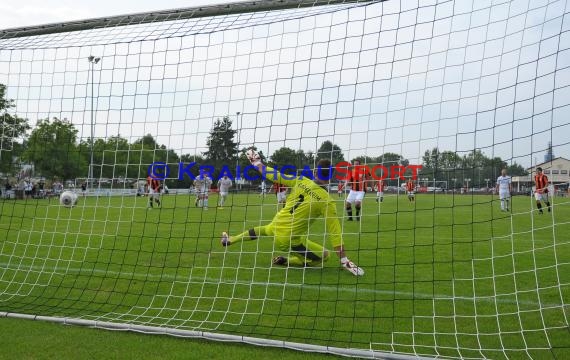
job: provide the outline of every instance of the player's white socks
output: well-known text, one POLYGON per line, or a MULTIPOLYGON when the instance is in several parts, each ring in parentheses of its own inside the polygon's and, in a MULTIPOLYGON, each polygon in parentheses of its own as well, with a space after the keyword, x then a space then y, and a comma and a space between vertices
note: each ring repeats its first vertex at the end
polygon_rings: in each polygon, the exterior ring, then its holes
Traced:
POLYGON ((208 199, 204 199, 203 204, 204 204, 204 208, 206 208, 207 210, 208 206, 208 199))

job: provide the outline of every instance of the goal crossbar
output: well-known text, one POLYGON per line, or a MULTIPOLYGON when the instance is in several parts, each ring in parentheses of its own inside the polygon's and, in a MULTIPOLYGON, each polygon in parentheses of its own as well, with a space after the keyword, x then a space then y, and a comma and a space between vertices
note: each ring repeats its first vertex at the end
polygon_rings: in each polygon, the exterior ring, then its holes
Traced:
POLYGON ((348 3, 369 3, 375 0, 265 0, 260 1, 234 2, 225 4, 172 9, 137 13, 107 17, 103 17, 81 20, 5 29, 0 31, 0 39, 17 38, 66 32, 70 32, 100 28, 126 26, 128 25, 207 17, 268 11, 282 10, 348 3))

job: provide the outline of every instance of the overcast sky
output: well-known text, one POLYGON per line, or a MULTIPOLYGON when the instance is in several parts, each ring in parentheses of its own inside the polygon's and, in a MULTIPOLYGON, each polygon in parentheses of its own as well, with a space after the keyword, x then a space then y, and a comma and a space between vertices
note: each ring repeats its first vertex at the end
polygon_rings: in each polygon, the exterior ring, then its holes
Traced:
MULTIPOLYGON (((96 71, 96 137, 106 137, 119 134, 132 140, 150 132, 161 142, 181 153, 204 152, 206 136, 215 118, 240 111, 240 143, 255 144, 269 153, 282 146, 314 151, 324 139, 340 144, 348 158, 364 154, 375 156, 385 152, 399 152, 416 164, 425 150, 435 146, 465 154, 476 147, 488 154, 528 166, 536 159, 541 162, 548 140, 553 142, 555 155, 570 157, 568 145, 570 96, 570 40, 567 1, 438 1, 425 1, 419 9, 415 1, 402 0, 345 9, 320 7, 301 14, 293 11, 250 18, 251 15, 139 25, 13 40, 0 40, 0 82, 7 84, 9 97, 16 99, 17 113, 28 118, 67 117, 77 125, 83 138, 89 136, 90 94, 87 57, 91 53, 103 58, 96 71)), ((22 1, 16 6, 0 5, 0 23, 5 28, 188 6, 188 1, 22 1)), ((192 5, 222 3, 226 1, 191 1, 192 5)))
POLYGON ((19 27, 92 18, 160 10, 226 3, 231 2, 240 2, 240 0, 167 0, 98 0, 88 1, 84 0, 20 0, 16 1, 0 1, 0 29, 19 27))

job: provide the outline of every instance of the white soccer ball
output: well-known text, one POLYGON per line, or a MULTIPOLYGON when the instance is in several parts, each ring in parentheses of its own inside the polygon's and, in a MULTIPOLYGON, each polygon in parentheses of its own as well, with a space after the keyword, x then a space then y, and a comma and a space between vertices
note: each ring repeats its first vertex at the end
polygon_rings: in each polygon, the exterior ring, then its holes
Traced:
POLYGON ((60 204, 66 207, 70 208, 76 205, 78 197, 77 194, 74 193, 70 191, 64 191, 60 196, 60 204))

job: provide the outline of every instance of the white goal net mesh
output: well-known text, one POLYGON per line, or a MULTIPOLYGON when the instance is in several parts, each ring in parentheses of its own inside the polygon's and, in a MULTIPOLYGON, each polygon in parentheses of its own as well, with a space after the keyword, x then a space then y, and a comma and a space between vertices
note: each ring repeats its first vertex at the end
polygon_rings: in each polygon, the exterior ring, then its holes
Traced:
POLYGON ((52 27, 0 31, 0 314, 24 314, 115 323, 126 327, 138 325, 185 331, 201 331, 306 344, 308 350, 356 349, 358 355, 405 354, 450 358, 536 359, 565 358, 569 353, 570 253, 570 203, 568 197, 570 162, 570 5, 566 0, 512 1, 389 0, 379 1, 290 2, 297 6, 257 9, 255 4, 233 5, 204 17, 201 12, 212 8, 132 16, 52 27), (331 259, 322 266, 302 267, 272 265, 271 259, 283 254, 276 237, 261 230, 281 209, 270 182, 234 178, 228 196, 222 201, 216 177, 226 165, 235 177, 237 167, 246 167, 245 151, 254 145, 269 164, 311 168, 323 157, 335 163, 357 159, 368 166, 423 166, 410 189, 405 188, 408 175, 386 179, 379 192, 372 177, 360 210, 355 204, 347 213, 344 183, 334 180, 327 189, 335 202, 348 256, 366 271, 358 278, 339 268, 323 219, 317 219, 305 232, 310 239, 332 250, 331 259), (206 200, 191 178, 201 165, 212 165, 215 175, 206 200), (225 248, 219 245, 221 232, 250 234, 255 228, 260 238, 225 248), (150 164, 170 173, 159 185, 160 205, 150 190, 147 177, 150 164), (510 199, 504 203, 493 191, 503 168, 511 177, 510 199), (537 208, 535 179, 539 165, 548 179, 548 191, 537 208), (60 205, 59 196, 64 190, 79 195, 74 208, 60 205))

